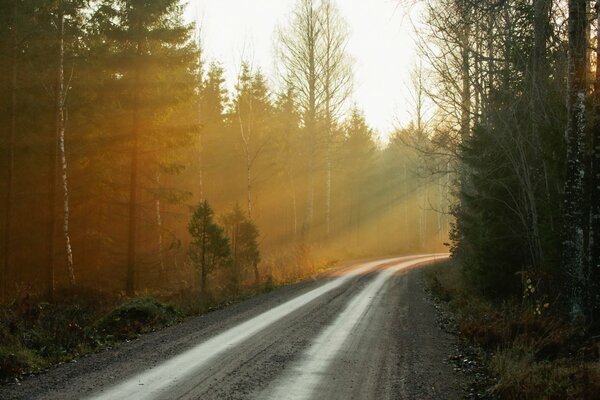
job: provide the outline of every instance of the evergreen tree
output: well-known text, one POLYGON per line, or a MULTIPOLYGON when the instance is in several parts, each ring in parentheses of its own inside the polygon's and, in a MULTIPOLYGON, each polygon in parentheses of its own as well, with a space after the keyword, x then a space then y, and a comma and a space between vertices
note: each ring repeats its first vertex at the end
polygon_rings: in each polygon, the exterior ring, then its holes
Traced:
POLYGON ((231 260, 233 271, 232 280, 236 289, 238 289, 247 269, 251 268, 254 276, 254 283, 258 285, 260 278, 258 268, 260 260, 260 254, 257 241, 259 234, 257 227, 242 210, 237 203, 231 211, 223 215, 222 220, 223 225, 228 236, 231 249, 231 260))
POLYGON ((190 221, 188 229, 192 238, 190 246, 190 256, 198 272, 201 293, 205 294, 207 290, 206 284, 208 275, 216 268, 223 265, 228 259, 231 253, 230 245, 229 241, 225 235, 223 228, 214 222, 214 212, 206 200, 205 200, 195 209, 190 221))
POLYGON ((184 75, 194 71, 189 66, 194 66, 198 59, 196 52, 191 42, 191 27, 183 24, 183 5, 177 0, 122 0, 118 1, 104 1, 97 12, 96 18, 99 22, 99 30, 109 43, 108 54, 108 65, 111 76, 115 79, 114 85, 120 93, 120 104, 126 106, 129 122, 119 128, 129 132, 129 172, 127 262, 126 290, 129 295, 133 295, 135 291, 135 277, 138 252, 138 229, 140 195, 139 191, 142 150, 157 129, 158 122, 163 116, 155 112, 158 105, 164 110, 170 105, 176 104, 195 86, 189 84, 193 79, 173 79, 172 74, 163 74, 164 68, 175 69, 179 65, 185 66, 181 69, 184 75))

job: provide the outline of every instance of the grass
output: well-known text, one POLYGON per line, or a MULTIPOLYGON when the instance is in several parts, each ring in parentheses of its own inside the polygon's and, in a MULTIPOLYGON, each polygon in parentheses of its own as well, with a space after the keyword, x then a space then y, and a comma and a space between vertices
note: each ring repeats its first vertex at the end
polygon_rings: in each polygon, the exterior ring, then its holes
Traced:
POLYGON ((526 303, 513 300, 497 304, 481 296, 466 283, 459 265, 450 261, 432 268, 426 275, 426 283, 438 299, 446 303, 449 310, 455 317, 460 335, 484 350, 487 356, 485 361, 496 382, 491 390, 499 399, 532 400, 588 400, 600 399, 600 340, 587 337, 584 329, 569 324, 556 316, 551 307, 540 313, 535 312, 534 308, 526 303))

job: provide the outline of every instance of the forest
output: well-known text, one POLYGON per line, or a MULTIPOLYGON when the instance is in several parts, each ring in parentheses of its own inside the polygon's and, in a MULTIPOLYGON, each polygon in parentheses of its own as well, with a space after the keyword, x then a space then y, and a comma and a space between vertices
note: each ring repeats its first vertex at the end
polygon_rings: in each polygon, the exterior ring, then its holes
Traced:
MULTIPOLYGON (((432 286, 449 298, 455 297, 466 316, 458 326, 478 344, 498 352, 504 341, 541 344, 526 361, 545 373, 549 362, 578 354, 583 369, 563 374, 592 383, 599 376, 600 282, 600 55, 600 2, 583 0, 397 0, 399 9, 420 9, 420 19, 413 22, 419 59, 407 83, 412 120, 382 135, 373 128, 354 97, 354 61, 347 50, 351 30, 335 0, 298 0, 273 36, 278 76, 270 76, 247 59, 239 58, 236 85, 228 86, 223 61, 206 57, 201 26, 186 19, 186 4, 179 0, 11 0, 0 3, 0 163, 2 172, 0 208, 0 299, 11 306, 31 296, 51 303, 58 294, 87 290, 124 299, 145 296, 169 297, 185 294, 223 299, 296 281, 343 260, 398 255, 450 252, 460 277, 434 276, 432 286), (478 311, 464 305, 468 296, 477 296, 478 311), (472 320, 479 310, 487 331, 472 320), (456 279, 463 288, 457 289, 443 279, 456 279), (548 345, 550 331, 561 337, 548 345)), ((527 397, 521 392, 506 398, 593 398, 593 391, 538 397, 542 383, 527 397)))
MULTIPOLYGON (((312 11, 307 1, 290 16, 289 28, 277 33, 281 75, 275 82, 242 58, 234 91, 227 90, 222 63, 204 58, 199 29, 184 19, 185 4, 180 1, 3 1, 1 30, 2 152, 2 299, 9 300, 28 294, 52 295, 55 290, 79 286, 131 295, 147 291, 171 293, 200 287, 217 292, 236 282, 246 285, 269 281, 282 282, 302 276, 324 261, 443 248, 449 225, 450 175, 431 175, 417 148, 431 143, 428 130, 421 122, 396 130, 388 144, 380 142, 359 108, 352 106, 352 63, 346 52, 347 27, 332 2, 312 11), (209 216, 231 248, 239 241, 240 260, 235 261, 237 249, 213 260, 212 251, 193 256, 190 220, 206 200, 209 216)), ((202 218, 197 214, 195 229, 209 241, 202 218)))

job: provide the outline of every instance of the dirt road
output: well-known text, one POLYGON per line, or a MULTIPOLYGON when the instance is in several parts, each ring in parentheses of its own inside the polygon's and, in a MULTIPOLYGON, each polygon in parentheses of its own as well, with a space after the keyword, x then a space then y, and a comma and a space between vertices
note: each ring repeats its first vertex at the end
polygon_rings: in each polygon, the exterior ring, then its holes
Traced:
POLYGON ((421 284, 422 265, 440 259, 439 255, 386 259, 340 268, 319 279, 292 285, 149 335, 111 350, 60 366, 45 374, 28 378, 19 385, 0 387, 1 399, 281 399, 459 399, 463 396, 452 367, 446 362, 457 340, 437 327, 435 309, 426 300, 421 284))

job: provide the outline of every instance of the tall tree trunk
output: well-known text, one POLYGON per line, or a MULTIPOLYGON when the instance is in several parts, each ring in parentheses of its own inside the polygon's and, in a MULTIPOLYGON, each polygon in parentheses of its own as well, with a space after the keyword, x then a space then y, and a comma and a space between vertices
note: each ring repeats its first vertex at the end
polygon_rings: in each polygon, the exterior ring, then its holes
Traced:
POLYGON ((62 228, 66 254, 67 268, 70 284, 74 286, 76 282, 75 278, 73 258, 69 228, 69 200, 68 177, 68 168, 65 144, 65 104, 66 94, 64 72, 64 11, 60 0, 58 6, 57 24, 58 28, 59 54, 59 60, 57 81, 56 106, 56 124, 58 143, 58 147, 60 155, 61 179, 63 194, 63 215, 62 228))
MULTIPOLYGON (((460 139, 463 144, 470 137, 471 129, 471 106, 472 102, 471 95, 471 72, 470 68, 471 64, 470 55, 470 38, 471 34, 470 21, 470 5, 464 4, 461 10, 463 24, 460 41, 461 63, 461 82, 462 84, 460 96, 461 103, 460 116, 460 139)), ((460 186, 462 191, 467 191, 467 175, 464 164, 460 166, 460 186)))
POLYGON ((0 299, 8 299, 8 286, 11 256, 11 241, 12 219, 13 195, 14 165, 14 153, 16 130, 17 108, 17 91, 18 55, 18 0, 13 0, 13 7, 11 45, 11 78, 10 113, 9 132, 7 140, 7 158, 8 162, 7 169, 7 177, 5 197, 4 244, 3 267, 2 286, 0 289, 2 292, 0 299))
POLYGON ((326 100, 325 133, 326 137, 325 150, 326 174, 325 181, 325 220, 326 238, 329 239, 331 230, 331 207, 332 185, 332 168, 331 151, 332 139, 331 124, 332 116, 330 112, 330 95, 328 92, 330 83, 326 81, 326 100))
POLYGON ((331 152, 330 145, 328 142, 326 152, 326 199, 325 203, 326 211, 326 237, 329 238, 331 233, 331 208, 332 186, 332 169, 331 152))
MULTIPOLYGON (((590 218, 589 259, 589 279, 592 286, 590 292, 591 315, 592 321, 595 325, 600 325, 600 72, 597 67, 596 71, 594 101, 596 118, 594 122, 593 133, 593 141, 592 162, 590 218)), ((596 1, 597 21, 597 27, 599 33, 600 31, 600 1, 596 1)), ((600 50, 596 49, 596 66, 600 65, 600 50)))
POLYGON ((564 218, 562 260, 562 264, 566 279, 568 302, 571 316, 575 321, 583 318, 585 276, 584 271, 584 237, 583 228, 584 188, 583 179, 584 175, 583 150, 586 111, 585 107, 586 93, 587 42, 586 37, 586 0, 569 0, 569 25, 568 84, 568 124, 566 132, 567 146, 566 177, 564 195, 564 218))
MULTIPOLYGON (((250 125, 245 130, 241 113, 241 104, 238 104, 238 118, 240 126, 240 133, 242 140, 244 149, 245 157, 246 180, 247 210, 249 219, 252 220, 252 210, 253 206, 252 197, 252 158, 250 153, 251 139, 250 125)), ((249 111, 250 115, 249 118, 252 118, 252 106, 250 103, 249 111)))
MULTIPOLYGON (((200 273, 200 284, 201 292, 204 296, 206 293, 206 288, 207 272, 208 264, 206 254, 208 245, 207 240, 208 242, 208 236, 207 228, 209 220, 206 212, 203 218, 204 218, 203 223, 202 241, 201 250, 200 273)), ((205 205, 207 204, 205 200, 205 205)))
POLYGON ((198 100, 198 169, 199 167, 198 178, 199 200, 203 202, 204 198, 204 147, 203 139, 204 130, 203 121, 204 115, 202 93, 204 83, 202 75, 203 71, 202 44, 200 28, 197 33, 199 38, 197 38, 199 53, 200 55, 198 60, 199 66, 199 71, 198 100))
MULTIPOLYGON (((158 231, 158 239, 159 263, 160 268, 159 273, 159 277, 161 284, 165 277, 165 271, 163 243, 163 229, 162 214, 160 197, 157 195, 155 202, 155 206, 156 220, 158 231)), ((161 176, 159 171, 156 175, 156 179, 157 191, 160 193, 161 184, 160 180, 161 176)))
POLYGON ((317 37, 315 19, 312 15, 315 11, 311 8, 311 14, 308 19, 309 23, 307 29, 306 35, 310 38, 308 41, 308 65, 309 69, 308 74, 308 106, 305 125, 307 132, 309 142, 308 157, 308 177, 307 200, 303 230, 303 234, 309 239, 312 228, 314 212, 315 183, 316 143, 317 81, 318 80, 316 66, 316 43, 314 39, 317 37))
POLYGON ((56 124, 50 143, 48 163, 48 187, 47 230, 46 234, 48 242, 47 249, 47 295, 50 301, 54 301, 55 283, 55 250, 56 242, 55 238, 56 228, 56 219, 57 175, 59 155, 59 129, 56 128, 59 126, 60 103, 58 95, 60 83, 58 79, 55 85, 55 92, 56 100, 54 105, 55 109, 56 124))
MULTIPOLYGON (((137 44, 136 53, 137 57, 135 69, 134 94, 132 122, 131 153, 130 179, 129 190, 129 213, 128 236, 128 261, 126 283, 126 292, 128 296, 133 296, 135 292, 136 249, 137 233, 137 200, 138 190, 137 186, 138 174, 138 161, 140 125, 140 100, 141 70, 140 61, 142 54, 142 42, 140 38, 137 44)), ((141 26, 137 29, 141 30, 141 26)))
POLYGON ((296 191, 295 180, 288 166, 287 172, 288 174, 288 180, 290 184, 292 203, 293 225, 294 240, 297 238, 298 228, 298 219, 296 191))

